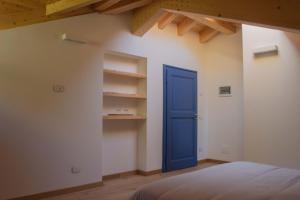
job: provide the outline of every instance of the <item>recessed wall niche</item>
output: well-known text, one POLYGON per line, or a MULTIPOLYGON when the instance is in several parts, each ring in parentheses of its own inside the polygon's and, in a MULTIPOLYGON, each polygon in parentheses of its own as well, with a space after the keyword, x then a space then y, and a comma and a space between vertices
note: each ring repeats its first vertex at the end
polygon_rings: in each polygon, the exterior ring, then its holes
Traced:
POLYGON ((147 60, 146 58, 119 52, 107 52, 104 54, 103 69, 103 174, 104 176, 137 170, 144 170, 146 159, 146 138, 147 104, 147 60))

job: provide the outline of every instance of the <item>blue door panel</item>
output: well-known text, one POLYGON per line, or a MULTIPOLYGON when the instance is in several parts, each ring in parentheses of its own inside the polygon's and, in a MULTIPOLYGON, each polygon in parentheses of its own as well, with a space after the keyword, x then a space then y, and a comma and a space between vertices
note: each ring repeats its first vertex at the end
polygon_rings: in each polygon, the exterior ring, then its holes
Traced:
POLYGON ((178 76, 172 76, 170 81, 172 84, 172 96, 173 94, 172 101, 172 105, 169 105, 172 107, 172 111, 179 110, 188 111, 192 111, 196 108, 194 108, 195 105, 194 98, 185 98, 193 96, 193 92, 195 91, 187 89, 188 88, 192 88, 194 83, 194 79, 193 78, 178 76))
POLYGON ((169 171, 194 166, 197 164, 197 122, 196 118, 197 110, 197 73, 192 71, 177 68, 165 65, 164 68, 164 133, 163 171, 169 171))
POLYGON ((193 131, 195 127, 194 122, 188 118, 173 118, 171 127, 173 128, 171 129, 173 137, 169 138, 172 140, 171 145, 171 153, 172 159, 173 161, 178 160, 180 160, 186 158, 190 159, 194 154, 194 150, 193 141, 194 143, 193 131), (192 135, 187 135, 187 134, 191 134, 192 135))

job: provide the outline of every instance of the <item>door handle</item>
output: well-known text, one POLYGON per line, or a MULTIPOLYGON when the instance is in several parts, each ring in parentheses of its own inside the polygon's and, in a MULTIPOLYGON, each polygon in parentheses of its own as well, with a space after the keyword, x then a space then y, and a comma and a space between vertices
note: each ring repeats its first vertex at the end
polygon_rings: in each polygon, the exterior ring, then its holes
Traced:
POLYGON ((198 118, 198 114, 194 114, 194 119, 197 119, 198 118))

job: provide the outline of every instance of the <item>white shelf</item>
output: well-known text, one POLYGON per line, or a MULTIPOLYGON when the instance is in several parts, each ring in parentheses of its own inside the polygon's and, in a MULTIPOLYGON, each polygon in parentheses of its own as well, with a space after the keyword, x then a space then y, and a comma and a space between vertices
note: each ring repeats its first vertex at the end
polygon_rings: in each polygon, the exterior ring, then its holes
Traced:
POLYGON ((107 115, 103 116, 103 119, 106 120, 145 120, 146 118, 145 116, 133 115, 107 115))
POLYGON ((103 92, 103 96, 110 97, 115 97, 126 98, 141 99, 147 99, 146 96, 137 94, 127 94, 123 93, 109 92, 103 92))
POLYGON ((120 71, 108 69, 105 69, 103 70, 104 74, 116 75, 119 76, 128 77, 140 79, 146 79, 147 76, 143 74, 137 73, 133 73, 120 71))

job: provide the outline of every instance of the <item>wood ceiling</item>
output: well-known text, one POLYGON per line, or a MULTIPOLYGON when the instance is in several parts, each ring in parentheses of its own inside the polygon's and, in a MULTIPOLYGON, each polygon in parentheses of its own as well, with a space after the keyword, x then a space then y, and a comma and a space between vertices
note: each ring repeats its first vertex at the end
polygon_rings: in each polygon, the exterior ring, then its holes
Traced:
POLYGON ((161 30, 171 23, 177 24, 177 31, 179 36, 182 36, 189 31, 193 31, 199 33, 200 42, 207 42, 219 34, 231 34, 235 32, 239 24, 248 24, 265 27, 300 33, 300 0, 209 0, 0 0, 0 29, 5 29, 37 23, 90 13, 97 12, 103 14, 111 14, 115 15, 127 12, 133 12, 133 17, 131 23, 132 33, 141 37, 156 24, 161 30))
MULTIPOLYGON (((6 29, 43 22, 96 12, 103 14, 107 14, 116 15, 132 11, 134 12, 138 9, 156 2, 155 0, 0 0, 0 29, 6 29)), ((199 33, 199 41, 203 43, 207 42, 221 33, 226 34, 232 34, 236 32, 237 24, 214 19, 213 18, 188 16, 188 14, 176 13, 176 11, 172 12, 164 10, 154 23, 154 24, 158 24, 159 29, 163 29, 170 24, 173 23, 177 25, 177 35, 182 36, 191 31, 199 33)), ((145 33, 136 35, 142 36, 145 33)))
POLYGON ((164 11, 160 18, 158 20, 158 27, 159 29, 163 29, 168 25, 172 23, 176 24, 177 26, 177 32, 178 36, 182 36, 186 34, 186 33, 190 31, 195 32, 199 34, 199 40, 201 43, 205 43, 217 36, 217 35, 222 34, 234 34, 239 26, 238 24, 230 23, 232 22, 227 22, 210 18, 208 17, 198 17, 196 18, 192 17, 188 14, 183 14, 176 12, 172 12, 164 11))

